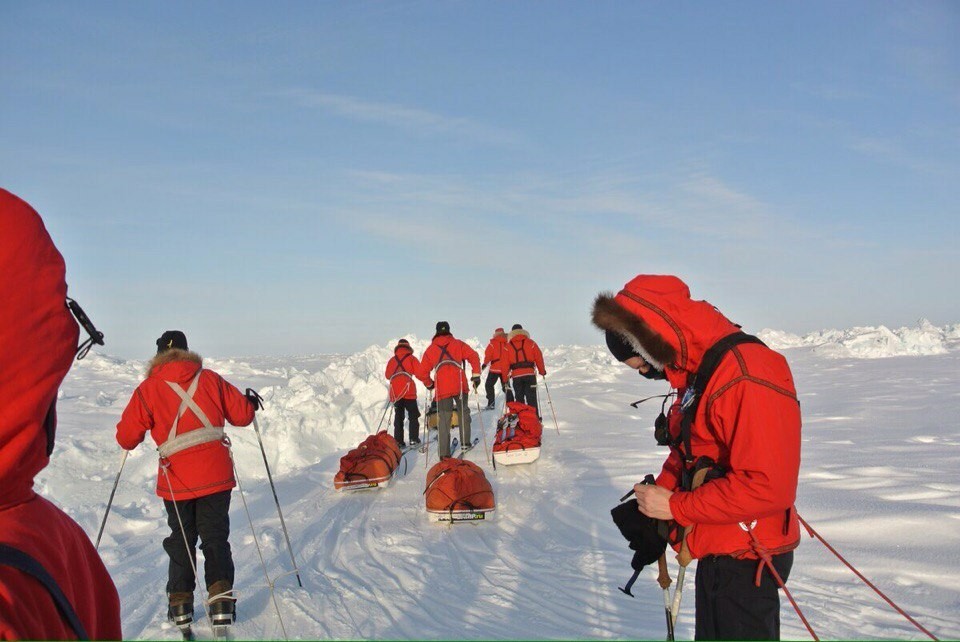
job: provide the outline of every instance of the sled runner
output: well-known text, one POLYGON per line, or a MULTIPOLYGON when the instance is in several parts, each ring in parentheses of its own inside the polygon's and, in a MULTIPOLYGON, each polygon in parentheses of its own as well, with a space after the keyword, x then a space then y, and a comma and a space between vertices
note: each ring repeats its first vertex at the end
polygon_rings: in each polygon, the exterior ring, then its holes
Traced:
POLYGON ((378 488, 388 483, 399 463, 401 456, 401 452, 394 438, 384 431, 368 437, 356 448, 340 459, 340 469, 335 476, 334 485, 337 490, 358 490, 378 488))
POLYGON ((492 488, 480 467, 472 462, 450 457, 442 460, 433 466, 428 473, 426 487, 424 493, 427 513, 431 522, 446 522, 450 523, 483 521, 491 517, 495 507, 495 500, 492 488))
POLYGON ((542 425, 534 408, 526 404, 515 402, 508 402, 505 409, 505 413, 498 421, 496 436, 493 447, 493 457, 496 464, 509 465, 531 463, 539 458, 541 447, 542 425))

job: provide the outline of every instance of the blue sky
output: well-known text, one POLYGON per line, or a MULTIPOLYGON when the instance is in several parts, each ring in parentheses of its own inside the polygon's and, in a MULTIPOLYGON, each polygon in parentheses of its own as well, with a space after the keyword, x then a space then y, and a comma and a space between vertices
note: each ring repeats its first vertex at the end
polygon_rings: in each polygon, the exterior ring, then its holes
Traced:
POLYGON ((544 345, 599 342, 587 318, 592 299, 599 290, 615 290, 638 273, 674 273, 750 332, 769 327, 801 332, 830 327, 911 324, 923 315, 938 324, 960 322, 960 6, 955 2, 120 2, 0 3, 0 183, 40 210, 67 260, 70 290, 107 335, 107 353, 146 357, 161 330, 183 328, 198 351, 214 356, 351 351, 412 332, 427 337, 438 319, 449 320, 456 335, 486 338, 494 327, 521 322, 544 345))

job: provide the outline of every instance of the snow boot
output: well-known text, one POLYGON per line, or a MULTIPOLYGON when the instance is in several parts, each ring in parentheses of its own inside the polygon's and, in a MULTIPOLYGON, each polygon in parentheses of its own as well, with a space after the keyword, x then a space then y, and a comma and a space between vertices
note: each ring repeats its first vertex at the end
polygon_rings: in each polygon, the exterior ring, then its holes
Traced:
POLYGON ((227 626, 233 624, 236 618, 235 604, 236 600, 232 596, 233 593, 231 583, 225 580, 220 580, 208 586, 210 615, 211 621, 214 627, 221 626, 227 626))
POLYGON ((421 440, 417 438, 411 438, 409 444, 412 447, 417 447, 421 446, 421 440))
POLYGON ((193 592, 173 592, 168 594, 168 620, 179 628, 189 628, 193 621, 193 592))

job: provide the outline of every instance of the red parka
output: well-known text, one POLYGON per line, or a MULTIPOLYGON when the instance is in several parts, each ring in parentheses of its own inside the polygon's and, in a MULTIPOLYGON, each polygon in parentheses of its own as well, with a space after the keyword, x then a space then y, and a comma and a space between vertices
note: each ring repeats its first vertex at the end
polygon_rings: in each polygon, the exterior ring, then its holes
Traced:
MULTIPOLYGON (((755 558, 749 534, 739 525, 755 522, 754 533, 771 554, 791 550, 799 544, 799 528, 794 504, 798 481, 800 458, 801 415, 791 371, 783 356, 761 344, 740 344, 725 353, 702 396, 691 429, 692 458, 711 457, 727 471, 724 477, 707 482, 694 491, 683 491, 679 484, 684 463, 677 450, 672 450, 656 482, 674 492, 670 500, 671 513, 680 525, 693 527, 686 538, 693 558, 715 555, 755 558)), ((599 296, 594 311, 594 323, 632 337, 647 350, 646 359, 664 366, 667 378, 681 399, 707 350, 719 340, 740 330, 709 303, 690 299, 688 287, 677 277, 640 275, 628 283, 615 297, 599 296), (598 324, 598 309, 603 313, 598 324)), ((670 423, 674 438, 679 434, 679 415, 674 409, 670 423)))
MULTIPOLYGON (((166 442, 181 404, 181 398, 166 382, 173 382, 186 391, 194 377, 202 368, 202 359, 195 353, 177 349, 171 349, 157 355, 150 363, 148 378, 136 389, 117 426, 116 438, 122 449, 133 450, 143 441, 148 430, 157 446, 166 442)), ((163 462, 158 466, 157 495, 168 500, 193 499, 232 489, 235 485, 232 464, 227 447, 220 440, 200 444, 169 456, 169 467, 163 472, 163 462)), ((254 420, 254 407, 240 391, 212 370, 203 369, 193 398, 214 427, 223 427, 228 422, 235 426, 247 426, 254 420)), ((179 420, 177 434, 181 435, 203 427, 201 421, 189 408, 179 420)))
POLYGON ((468 383, 465 371, 465 363, 469 361, 473 374, 479 375, 481 370, 479 356, 470 346, 448 334, 435 336, 421 358, 417 377, 427 386, 433 385, 436 377, 434 396, 436 400, 459 396, 468 392, 468 383))
POLYGON ((491 339, 485 350, 483 362, 484 365, 489 364, 489 373, 499 374, 503 371, 502 360, 503 352, 506 342, 506 335, 503 333, 497 333, 491 339))
MULTIPOLYGON (((28 204, 0 188, 0 363, 0 388, 4 396, 0 408, 0 543, 22 551, 40 563, 59 585, 91 639, 120 639, 121 633, 119 600, 116 588, 86 533, 57 506, 33 492, 34 476, 48 464, 56 425, 55 403, 59 387, 72 364, 78 343, 79 328, 64 304, 67 291, 64 262, 37 214, 28 204)), ((75 639, 75 635, 58 610, 48 591, 34 578, 12 567, 0 565, 0 639, 75 639)))
POLYGON ((510 332, 509 339, 506 343, 503 351, 501 379, 504 383, 509 378, 530 375, 535 375, 538 371, 541 376, 546 374, 542 352, 536 342, 529 337, 529 333, 521 328, 510 332))
POLYGON ((384 376, 389 380, 390 388, 390 401, 395 402, 401 399, 417 400, 417 391, 415 378, 420 367, 420 362, 413 354, 413 350, 407 345, 397 345, 394 350, 394 355, 387 363, 384 376))

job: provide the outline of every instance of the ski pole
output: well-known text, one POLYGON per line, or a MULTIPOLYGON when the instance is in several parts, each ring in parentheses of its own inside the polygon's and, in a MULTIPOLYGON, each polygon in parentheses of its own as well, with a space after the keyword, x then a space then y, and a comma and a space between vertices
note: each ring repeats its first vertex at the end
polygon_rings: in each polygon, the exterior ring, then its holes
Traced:
POLYGON ((98 550, 99 545, 112 504, 118 485, 129 451, 125 450, 124 449, 119 470, 116 477, 112 490, 109 497, 106 509, 97 537, 95 547, 98 550))
POLYGON ((482 412, 481 407, 480 409, 479 394, 476 397, 476 402, 478 410, 478 417, 480 418, 481 428, 484 446, 485 454, 488 461, 492 462, 491 454, 488 448, 487 443, 485 431, 485 423, 483 419, 482 412))
POLYGON ((256 417, 254 414, 253 423, 263 459, 268 477, 269 482, 275 502, 288 549, 299 586, 302 588, 303 586, 298 567, 292 548, 274 483, 272 477, 256 417))
POLYGON ((674 624, 671 612, 670 588, 672 581, 668 571, 666 553, 665 551, 658 560, 658 566, 659 574, 657 580, 664 593, 664 601, 667 629, 667 640, 671 641, 675 640, 674 624))
POLYGON ((556 429, 559 436, 560 431, 556 415, 555 410, 546 380, 545 375, 541 375, 546 393, 547 393, 548 399, 556 429))
POLYGON ((381 427, 386 416, 387 412, 391 405, 390 395, 388 391, 388 398, 384 408, 383 413, 376 429, 373 434, 379 433, 381 427))

